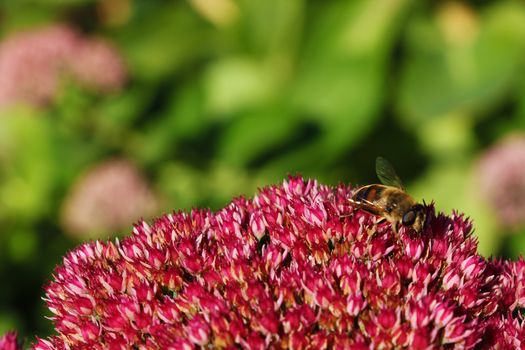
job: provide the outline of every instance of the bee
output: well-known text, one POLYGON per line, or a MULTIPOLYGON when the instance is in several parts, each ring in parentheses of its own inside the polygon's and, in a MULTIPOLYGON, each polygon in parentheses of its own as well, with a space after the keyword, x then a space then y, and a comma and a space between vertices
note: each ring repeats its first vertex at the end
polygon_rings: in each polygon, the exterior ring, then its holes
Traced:
POLYGON ((392 166, 385 158, 379 157, 376 160, 376 173, 382 184, 373 184, 361 187, 357 189, 350 201, 360 209, 375 215, 381 216, 392 224, 392 228, 396 234, 401 226, 410 227, 417 232, 421 232, 424 226, 426 217, 424 206, 418 203, 407 193, 400 179, 392 166))

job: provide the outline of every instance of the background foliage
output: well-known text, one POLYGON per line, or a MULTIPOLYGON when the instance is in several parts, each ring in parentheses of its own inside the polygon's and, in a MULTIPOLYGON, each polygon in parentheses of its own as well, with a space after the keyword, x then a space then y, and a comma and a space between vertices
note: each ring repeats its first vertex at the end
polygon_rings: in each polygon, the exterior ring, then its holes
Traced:
MULTIPOLYGON (((102 37, 117 47, 128 73, 123 87, 109 92, 89 90, 74 80, 62 78, 58 94, 44 106, 20 102, 0 110, 0 334, 13 327, 28 337, 50 333, 50 323, 43 318, 42 287, 63 254, 81 241, 129 233, 133 219, 124 227, 73 235, 63 224, 64 206, 80 177, 108 159, 124 159, 140 170, 156 199, 156 211, 141 213, 147 218, 174 209, 198 207, 220 208, 234 196, 253 194, 258 187, 279 181, 295 171, 331 184, 375 182, 374 158, 381 154, 392 162, 416 199, 434 200, 438 209, 448 212, 455 208, 473 218, 482 255, 515 256, 525 250, 523 226, 508 228, 497 217, 479 185, 479 161, 489 147, 525 126, 525 3, 517 1, 473 2, 466 3, 405 0, 363 0, 341 1, 301 0, 3 0, 0 4, 0 39, 59 23, 75 29, 85 37, 102 37)), ((108 187, 107 197, 118 197, 108 187)), ((515 196, 525 194, 525 184, 515 196)))

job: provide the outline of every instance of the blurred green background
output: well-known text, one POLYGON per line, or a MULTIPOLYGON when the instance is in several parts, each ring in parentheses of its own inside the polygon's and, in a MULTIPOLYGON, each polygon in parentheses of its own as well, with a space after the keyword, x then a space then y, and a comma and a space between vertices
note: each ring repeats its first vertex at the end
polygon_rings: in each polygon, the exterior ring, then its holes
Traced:
POLYGON ((377 182, 373 162, 378 154, 390 159, 416 200, 435 201, 437 209, 450 214, 454 208, 473 218, 482 256, 514 257, 524 251, 525 179, 525 162, 505 163, 525 153, 523 143, 509 146, 516 155, 486 157, 510 138, 520 139, 525 120, 525 3, 521 1, 480 1, 462 2, 399 0, 285 0, 1 0, 0 13, 0 334, 13 328, 29 339, 52 332, 42 298, 43 286, 66 251, 85 241, 130 233, 131 224, 141 217, 150 218, 173 209, 220 208, 236 195, 252 196, 259 186, 281 182, 288 174, 300 173, 329 184, 377 182), (518 211, 511 225, 499 211, 506 204, 518 211), (112 48, 95 55, 89 44, 97 40, 112 48), (67 35, 47 33, 58 25, 67 35), (505 192, 514 199, 505 201, 505 192))

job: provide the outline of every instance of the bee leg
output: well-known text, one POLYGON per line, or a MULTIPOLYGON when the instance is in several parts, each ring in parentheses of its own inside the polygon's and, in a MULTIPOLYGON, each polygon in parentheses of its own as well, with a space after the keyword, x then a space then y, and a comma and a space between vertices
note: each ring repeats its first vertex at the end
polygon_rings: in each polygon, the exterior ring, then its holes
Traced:
POLYGON ((339 215, 339 218, 343 218, 352 216, 356 210, 356 208, 354 208, 351 213, 347 214, 339 215))
POLYGON ((392 229, 393 231, 397 236, 398 232, 399 226, 398 228, 399 223, 397 222, 396 222, 392 224, 392 229))
POLYGON ((380 224, 386 221, 386 218, 384 217, 382 217, 376 221, 376 224, 380 224))
POLYGON ((354 207, 352 208, 352 212, 348 214, 340 215, 338 216, 341 218, 349 217, 353 215, 355 211, 356 211, 360 208, 357 207, 360 205, 360 202, 356 201, 352 198, 349 198, 348 200, 354 207))

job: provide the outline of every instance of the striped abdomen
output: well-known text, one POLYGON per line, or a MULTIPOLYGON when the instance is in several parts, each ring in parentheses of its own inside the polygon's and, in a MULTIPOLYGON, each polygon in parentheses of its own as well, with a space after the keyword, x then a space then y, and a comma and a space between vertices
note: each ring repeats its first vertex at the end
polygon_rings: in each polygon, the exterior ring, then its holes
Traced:
POLYGON ((366 202, 373 203, 379 199, 383 193, 387 188, 387 186, 375 184, 372 185, 364 186, 358 189, 356 193, 353 196, 353 201, 357 203, 366 202))

